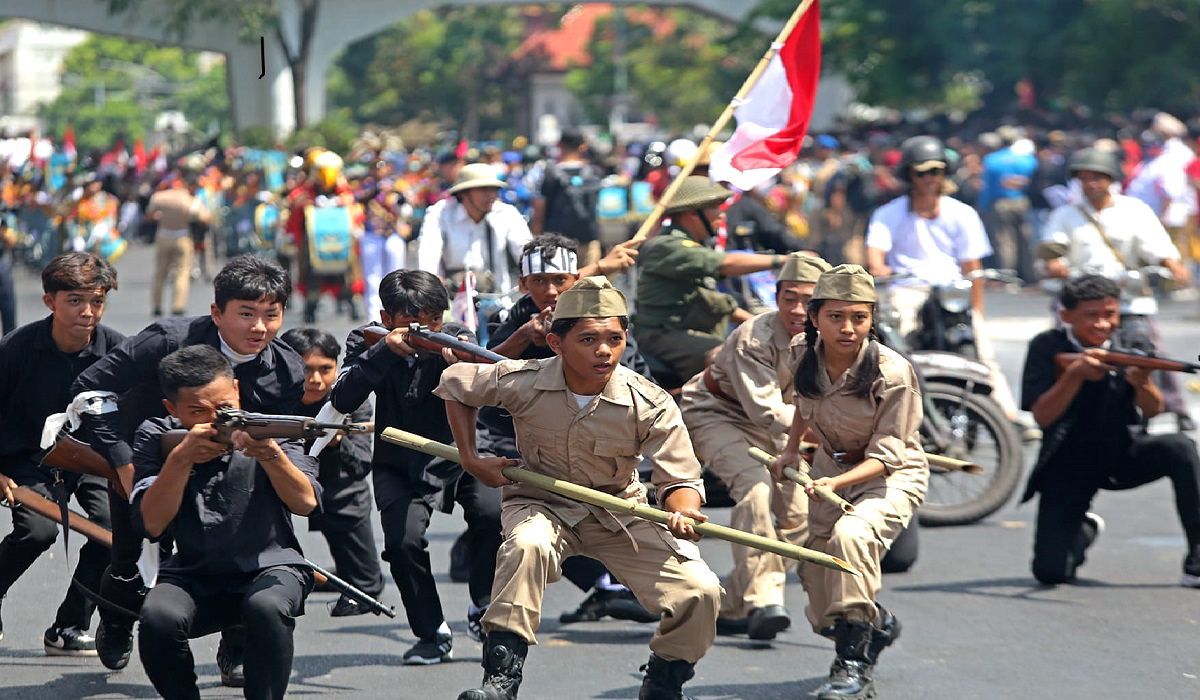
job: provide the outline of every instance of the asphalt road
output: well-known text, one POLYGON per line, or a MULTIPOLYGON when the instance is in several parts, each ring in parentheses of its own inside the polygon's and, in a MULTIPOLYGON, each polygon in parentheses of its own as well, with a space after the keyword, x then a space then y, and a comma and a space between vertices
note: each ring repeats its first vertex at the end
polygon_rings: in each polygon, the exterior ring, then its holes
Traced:
MULTIPOLYGON (((1100 494, 1093 508, 1107 518, 1108 530, 1093 549, 1078 585, 1049 588, 1038 586, 1028 571, 1035 508, 1011 504, 984 522, 966 527, 921 531, 921 557, 911 572, 886 577, 881 598, 904 622, 903 639, 884 653, 876 674, 879 697, 895 699, 1108 698, 1200 698, 1200 591, 1177 587, 1184 544, 1167 483, 1158 483, 1130 492, 1100 494)), ((335 596, 315 593, 297 627, 291 694, 335 698, 451 698, 480 680, 480 646, 465 637, 466 585, 438 578, 446 613, 456 633, 455 663, 431 667, 401 667, 399 658, 413 641, 402 612, 396 621, 370 616, 334 619, 326 613, 335 596)), ((124 672, 110 673, 95 660, 47 658, 40 639, 66 586, 61 545, 56 545, 13 587, 3 604, 5 639, 0 642, 0 699, 155 697, 137 659, 124 672)), ((560 626, 556 614, 577 604, 582 595, 567 582, 548 588, 539 646, 530 650, 522 699, 635 698, 652 626, 613 622, 560 626)), ((741 638, 720 638, 685 689, 701 700, 804 698, 821 683, 833 656, 832 644, 808 631, 801 621, 805 597, 793 576, 786 597, 797 624, 770 645, 756 646, 741 638)), ((989 295, 989 319, 1002 367, 1016 385, 1027 339, 1047 325, 1045 297, 1035 293, 989 295)), ((151 256, 146 248, 133 248, 119 263, 121 289, 112 294, 106 322, 132 334, 147 322, 151 256)), ((1165 351, 1175 357, 1192 358, 1200 347, 1196 302, 1164 306, 1165 351)), ((203 698, 240 697, 240 692, 220 687, 214 661, 216 636, 193 641, 203 698)), ((450 545, 463 523, 458 516, 436 516, 429 534, 435 571, 446 572, 450 545)), ((20 321, 27 322, 42 315, 38 280, 24 274, 18 279, 20 321)), ((706 559, 719 574, 732 566, 729 545, 708 540, 700 545, 706 559)), ((330 565, 324 542, 298 525, 306 552, 316 561, 330 565)), ((201 283, 189 303, 190 312, 204 313, 211 298, 201 283)), ((342 337, 351 324, 325 310, 326 327, 342 337)), ((390 582, 383 598, 398 605, 398 594, 390 582)), ((728 522, 728 510, 713 509, 714 521, 728 522)), ((0 536, 10 531, 9 518, 0 515, 0 536)), ((1188 393, 1194 412, 1200 414, 1196 393, 1188 393)))

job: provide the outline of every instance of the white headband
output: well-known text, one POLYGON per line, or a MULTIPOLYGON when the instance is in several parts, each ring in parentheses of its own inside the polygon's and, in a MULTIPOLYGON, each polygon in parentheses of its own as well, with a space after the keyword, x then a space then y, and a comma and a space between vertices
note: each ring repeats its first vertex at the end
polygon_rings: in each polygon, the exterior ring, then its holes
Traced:
POLYGON ((560 273, 577 274, 577 254, 565 248, 558 247, 553 256, 547 257, 543 254, 543 249, 537 248, 521 257, 521 276, 525 277, 534 274, 542 274, 547 273, 551 274, 560 273))

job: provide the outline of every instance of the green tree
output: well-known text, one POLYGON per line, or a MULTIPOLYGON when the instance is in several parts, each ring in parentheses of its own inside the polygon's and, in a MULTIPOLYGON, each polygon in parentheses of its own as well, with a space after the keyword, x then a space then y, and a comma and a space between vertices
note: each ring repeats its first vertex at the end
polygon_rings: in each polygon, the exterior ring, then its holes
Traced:
POLYGON ((218 63, 205 72, 200 69, 198 53, 115 37, 94 36, 70 50, 64 59, 62 71, 63 90, 54 101, 42 107, 40 114, 53 133, 61 133, 69 123, 74 125, 80 150, 107 149, 120 134, 131 140, 144 137, 161 111, 178 109, 196 127, 203 129, 215 121, 220 126, 228 123, 229 104, 226 90, 224 64, 218 63))
POLYGON ((521 42, 525 25, 518 7, 465 7, 420 12, 378 34, 351 45, 338 61, 330 85, 330 104, 348 108, 360 122, 400 124, 416 117, 459 124, 464 135, 474 138, 511 126, 520 107, 523 86, 510 58, 521 42))

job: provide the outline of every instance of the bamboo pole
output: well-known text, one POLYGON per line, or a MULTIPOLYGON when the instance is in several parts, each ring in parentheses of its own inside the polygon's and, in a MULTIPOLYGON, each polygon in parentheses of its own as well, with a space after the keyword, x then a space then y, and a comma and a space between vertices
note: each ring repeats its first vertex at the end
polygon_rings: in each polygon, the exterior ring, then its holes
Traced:
POLYGON ((631 240, 638 245, 647 238, 664 214, 683 182, 693 171, 699 154, 703 153, 723 130, 733 116, 736 106, 743 102, 750 91, 758 81, 789 36, 812 5, 815 0, 803 0, 797 7, 774 41, 744 82, 739 90, 710 129, 699 145, 695 156, 684 164, 649 216, 643 222, 631 240))
MULTIPOLYGON (((501 473, 510 480, 533 486, 570 499, 666 525, 670 514, 660 509, 517 467, 507 467, 501 473)), ((856 576, 860 575, 847 561, 824 553, 712 523, 689 521, 697 533, 769 552, 788 558, 812 563, 856 576)), ((381 436, 384 441, 452 461, 462 463, 459 452, 455 447, 395 428, 386 428, 381 436)))
MULTIPOLYGON (((820 486, 815 489, 815 493, 823 499, 837 506, 845 513, 853 512, 854 506, 827 487, 820 486)), ((796 469, 789 467, 784 469, 784 476, 790 480, 805 488, 811 486, 814 482, 808 475, 796 469)), ((747 449, 750 456, 768 468, 774 460, 773 456, 757 447, 752 446, 747 449)))

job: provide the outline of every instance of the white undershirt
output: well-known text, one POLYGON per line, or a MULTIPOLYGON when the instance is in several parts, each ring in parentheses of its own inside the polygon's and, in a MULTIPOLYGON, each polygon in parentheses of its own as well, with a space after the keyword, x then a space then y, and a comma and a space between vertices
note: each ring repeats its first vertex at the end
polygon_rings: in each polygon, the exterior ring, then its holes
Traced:
POLYGON ((219 339, 221 352, 236 366, 249 362, 257 357, 257 353, 253 354, 242 354, 235 351, 225 340, 219 333, 219 339))
POLYGON ((570 392, 577 404, 579 409, 585 408, 598 395, 583 395, 570 392))

